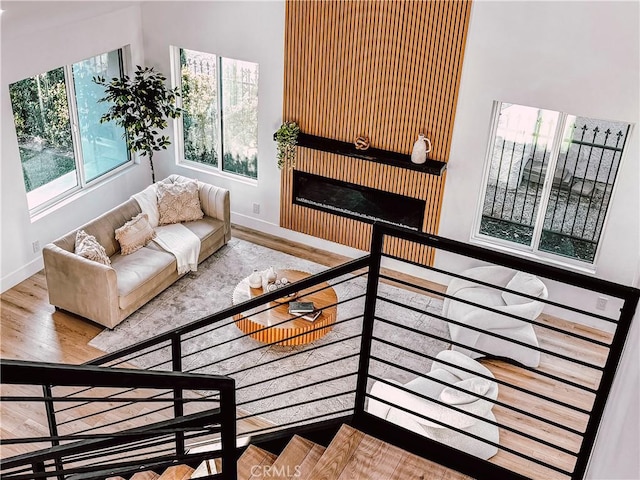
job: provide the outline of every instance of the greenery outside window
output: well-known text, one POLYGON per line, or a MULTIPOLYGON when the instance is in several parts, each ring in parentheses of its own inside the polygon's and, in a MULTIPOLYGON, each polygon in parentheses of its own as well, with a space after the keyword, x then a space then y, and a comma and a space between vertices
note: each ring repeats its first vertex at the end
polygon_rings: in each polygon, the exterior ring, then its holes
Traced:
POLYGON ((29 209, 32 213, 36 213, 121 166, 131 162, 123 135, 124 131, 112 122, 101 124, 100 117, 110 105, 98 102, 105 90, 91 81, 94 75, 114 77, 123 75, 123 50, 119 49, 49 71, 11 84, 9 88, 29 209))
POLYGON ((571 262, 594 264, 614 186, 630 128, 628 123, 587 118, 560 112, 513 104, 495 102, 493 127, 487 157, 481 204, 476 222, 475 237, 480 239, 547 256, 563 257, 571 262))
POLYGON ((183 111, 182 122, 177 122, 182 131, 176 136, 182 139, 182 157, 186 161, 206 165, 217 170, 254 179, 257 179, 257 138, 258 64, 222 57, 212 54, 174 47, 175 58, 180 62, 173 67, 181 90, 183 111))

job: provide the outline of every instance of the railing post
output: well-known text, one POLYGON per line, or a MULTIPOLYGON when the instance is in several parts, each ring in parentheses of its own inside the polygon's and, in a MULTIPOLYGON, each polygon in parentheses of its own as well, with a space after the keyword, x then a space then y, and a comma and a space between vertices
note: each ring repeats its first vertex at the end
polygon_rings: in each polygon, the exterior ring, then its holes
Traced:
POLYGON ((383 245, 383 234, 375 222, 372 231, 372 238, 370 252, 370 260, 363 318, 363 324, 356 391, 354 411, 356 419, 364 412, 366 396, 366 392, 371 350, 376 300, 378 288, 381 260, 383 245))
MULTIPOLYGON (((44 400, 49 430, 51 437, 58 437, 57 423, 55 417, 55 411, 52 398, 52 389, 50 385, 43 385, 43 392, 45 399, 44 400)), ((55 458, 56 470, 63 470, 63 464, 60 458, 55 458)), ((55 438, 51 440, 52 446, 57 446, 61 443, 55 438)), ((58 475, 58 480, 64 480, 64 475, 58 475)), ((44 465, 42 465, 43 471, 44 473, 44 465)))
POLYGON ((235 380, 231 379, 230 387, 220 388, 221 435, 222 449, 222 475, 225 480, 236 480, 237 475, 236 442, 236 410, 235 387, 235 380))
MULTIPOLYGON (((587 471, 603 416, 606 403, 609 398, 617 370, 622 357, 634 314, 638 307, 639 298, 637 293, 627 295, 625 299, 606 361, 598 389, 586 427, 583 441, 575 463, 573 479, 583 479, 587 471)), ((635 345, 629 345, 630 348, 635 348, 635 345)))
MULTIPOLYGON (((172 365, 173 371, 182 372, 181 338, 179 334, 171 337, 172 365)), ((181 388, 173 388, 174 402, 174 417, 176 418, 184 416, 183 391, 181 388)), ((175 432, 176 453, 179 457, 185 454, 185 447, 184 432, 175 432)))
MULTIPOLYGON (((38 474, 44 474, 46 471, 45 467, 44 462, 35 462, 31 465, 34 476, 38 474)), ((43 478, 45 478, 44 475, 43 478)))

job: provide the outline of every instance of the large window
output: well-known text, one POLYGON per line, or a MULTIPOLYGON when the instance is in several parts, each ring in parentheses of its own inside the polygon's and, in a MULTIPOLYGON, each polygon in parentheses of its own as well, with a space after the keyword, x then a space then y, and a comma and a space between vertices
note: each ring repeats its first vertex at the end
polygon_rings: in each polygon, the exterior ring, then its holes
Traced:
POLYGON ((9 88, 29 209, 34 213, 72 192, 77 191, 98 178, 130 161, 123 130, 112 122, 101 124, 100 117, 109 108, 109 104, 96 102, 102 97, 104 89, 92 81, 93 76, 117 77, 123 74, 123 50, 116 50, 77 63, 55 69, 11 84, 9 88))
POLYGON ((585 263, 594 262, 630 125, 626 123, 579 117, 564 113, 508 103, 496 103, 493 133, 489 147, 482 207, 479 213, 477 236, 517 248, 544 254, 557 255, 585 263))
POLYGON ((175 49, 175 58, 179 60, 177 79, 181 84, 183 114, 182 119, 183 154, 184 160, 207 165, 218 170, 251 178, 257 178, 257 134, 258 64, 216 56, 217 55, 184 49, 175 49))

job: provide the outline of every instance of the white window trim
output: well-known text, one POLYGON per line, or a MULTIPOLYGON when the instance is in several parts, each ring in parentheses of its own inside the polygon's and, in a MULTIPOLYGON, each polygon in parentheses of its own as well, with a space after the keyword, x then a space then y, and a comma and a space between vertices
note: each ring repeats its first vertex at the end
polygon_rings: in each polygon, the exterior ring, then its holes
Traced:
MULTIPOLYGON (((191 161, 185 158, 184 129, 182 116, 174 121, 175 165, 199 172, 216 176, 252 186, 258 186, 258 179, 253 178, 225 171, 222 167, 222 143, 223 129, 221 83, 220 60, 221 56, 217 54, 211 54, 216 56, 216 62, 218 69, 218 99, 220 111, 220 141, 218 147, 221 154, 218 162, 218 166, 214 166, 203 163, 191 161)), ((171 74, 170 76, 172 88, 177 88, 182 93, 182 87, 180 57, 180 50, 185 47, 170 45, 170 52, 171 74)), ((177 98, 177 106, 183 108, 182 96, 177 98)))
MULTIPOLYGON (((546 175, 545 182, 542 192, 542 201, 536 219, 533 235, 533 242, 531 246, 517 243, 482 234, 479 230, 487 187, 493 144, 498 126, 500 105, 506 103, 514 103, 505 101, 494 101, 491 113, 493 121, 489 130, 482 177, 482 183, 469 238, 469 242, 483 247, 514 255, 548 265, 555 266, 582 273, 593 275, 597 272, 598 262, 602 248, 602 243, 610 217, 610 209, 619 187, 619 182, 615 181, 610 195, 611 199, 603 221, 601 237, 597 245, 592 263, 537 250, 539 243, 539 231, 542 227, 541 219, 546 209, 549 199, 548 193, 551 189, 553 175, 546 175)), ((548 171, 555 171, 559 151, 562 141, 562 135, 557 133, 563 128, 569 114, 560 111, 548 171)), ((624 149, 620 158, 618 169, 621 169, 627 155, 627 149, 624 149)), ((633 124, 629 121, 630 127, 628 135, 632 134, 633 124)))
MULTIPOLYGON (((128 150, 129 160, 115 168, 87 182, 84 171, 84 159, 81 146, 81 139, 79 133, 79 125, 78 114, 75 96, 75 88, 72 69, 73 64, 93 57, 88 58, 66 64, 62 66, 64 72, 67 100, 75 166, 76 164, 75 174, 77 181, 77 185, 30 209, 29 214, 31 223, 39 220, 56 211, 59 207, 69 203, 101 183, 140 163, 138 157, 128 150)), ((128 75, 132 74, 130 45, 126 45, 109 51, 121 50, 123 74, 128 75)))

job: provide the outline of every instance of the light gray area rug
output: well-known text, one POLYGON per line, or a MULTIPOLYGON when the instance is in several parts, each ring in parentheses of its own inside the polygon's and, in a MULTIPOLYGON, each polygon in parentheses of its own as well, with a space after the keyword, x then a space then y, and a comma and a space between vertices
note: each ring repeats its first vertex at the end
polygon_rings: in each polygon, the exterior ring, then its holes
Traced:
MULTIPOLYGON (((298 347, 266 346, 244 335, 230 319, 189 334, 183 342, 183 371, 228 375, 236 379, 238 406, 244 410, 277 424, 287 424, 315 417, 319 420, 346 413, 341 411, 352 408, 355 388, 361 338, 352 338, 361 332, 366 278, 348 275, 332 281, 339 300, 337 323, 329 334, 311 344, 298 347)), ((112 330, 104 330, 89 343, 93 346, 106 352, 112 352, 212 314, 232 305, 232 293, 237 283, 256 269, 265 270, 270 266, 280 269, 294 269, 317 273, 326 270, 324 266, 235 238, 200 265, 197 272, 189 273, 112 330)), ((449 347, 447 324, 432 315, 442 312, 442 300, 381 283, 376 308, 376 316, 444 338, 440 341, 377 321, 373 335, 386 341, 432 356, 449 347), (384 297, 421 310, 418 312, 386 302, 384 297)), ((370 374, 405 382, 417 375, 400 369, 384 362, 401 365, 416 372, 429 372, 430 360, 374 340, 371 353, 384 361, 371 361, 370 374)), ((130 361, 141 368, 170 369, 169 348, 161 348, 130 361)))

